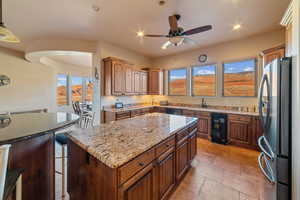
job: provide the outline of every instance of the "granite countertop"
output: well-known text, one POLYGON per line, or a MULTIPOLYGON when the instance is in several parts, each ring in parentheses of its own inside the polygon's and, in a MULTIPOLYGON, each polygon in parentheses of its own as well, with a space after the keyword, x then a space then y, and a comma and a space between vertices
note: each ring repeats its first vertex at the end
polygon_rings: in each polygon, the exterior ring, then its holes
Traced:
POLYGON ((152 113, 145 115, 108 123, 109 124, 102 124, 99 126, 87 129, 78 128, 68 134, 69 138, 78 145, 93 156, 111 168, 116 168, 124 164, 174 134, 181 129, 197 121, 197 118, 174 115, 171 115, 159 113, 152 113))
POLYGON ((10 118, 10 122, 6 123, 0 123, 0 145, 5 144, 13 143, 19 141, 27 139, 51 132, 56 131, 60 129, 71 125, 75 123, 79 120, 79 116, 69 113, 64 113, 37 113, 17 114, 13 114, 10 118))
POLYGON ((134 110, 146 108, 159 107, 166 108, 183 109, 196 111, 200 111, 218 113, 235 114, 244 115, 259 116, 259 113, 255 112, 246 112, 230 110, 215 109, 195 107, 179 106, 169 106, 151 105, 146 105, 144 106, 138 106, 126 107, 121 109, 111 108, 104 108, 104 111, 115 112, 129 111, 134 110))

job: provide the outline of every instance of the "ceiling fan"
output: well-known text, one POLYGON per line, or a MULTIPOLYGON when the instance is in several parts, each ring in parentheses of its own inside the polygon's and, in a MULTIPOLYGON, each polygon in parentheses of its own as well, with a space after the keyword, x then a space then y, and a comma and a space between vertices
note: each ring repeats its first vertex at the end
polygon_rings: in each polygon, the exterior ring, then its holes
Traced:
POLYGON ((138 33, 139 36, 148 37, 164 37, 168 38, 168 41, 167 42, 163 44, 162 49, 166 49, 171 46, 177 46, 183 44, 194 44, 195 42, 191 39, 186 36, 189 36, 195 34, 196 34, 207 31, 212 29, 212 26, 210 25, 203 26, 192 29, 185 31, 184 30, 184 29, 178 26, 178 21, 181 17, 180 15, 176 14, 169 17, 170 30, 168 34, 169 35, 162 35, 144 34, 140 34, 138 33))
POLYGON ((0 0, 0 41, 14 43, 19 43, 20 41, 10 30, 6 28, 2 20, 2 0, 0 0))

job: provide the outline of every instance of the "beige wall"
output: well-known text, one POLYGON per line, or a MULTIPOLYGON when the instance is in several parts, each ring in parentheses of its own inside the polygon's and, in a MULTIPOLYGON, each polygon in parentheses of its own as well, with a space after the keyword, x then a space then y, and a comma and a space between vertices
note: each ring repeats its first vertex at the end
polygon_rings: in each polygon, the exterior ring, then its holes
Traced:
MULTIPOLYGON (((208 64, 215 63, 217 64, 217 97, 206 98, 207 102, 212 105, 219 105, 244 106, 242 105, 248 106, 253 105, 257 103, 257 98, 250 98, 222 97, 222 61, 230 61, 243 59, 248 58, 258 58, 259 69, 258 73, 258 77, 262 76, 261 75, 261 59, 258 54, 263 50, 285 43, 285 34, 284 30, 278 30, 254 36, 244 39, 237 40, 203 48, 182 53, 154 59, 152 62, 153 66, 166 69, 185 67, 190 67, 194 65, 199 65, 198 58, 200 54, 208 54, 208 64)), ((166 96, 164 97, 159 97, 159 99, 165 99, 171 102, 182 103, 189 103, 196 104, 201 102, 200 97, 176 97, 166 96)))
POLYGON ((0 87, 0 112, 7 111, 19 111, 37 109, 47 108, 51 111, 55 111, 55 76, 54 71, 50 68, 41 64, 34 64, 29 62, 24 59, 24 54, 20 52, 9 50, 4 48, 0 48, 0 73, 8 76, 11 80, 11 84, 7 86, 0 87))

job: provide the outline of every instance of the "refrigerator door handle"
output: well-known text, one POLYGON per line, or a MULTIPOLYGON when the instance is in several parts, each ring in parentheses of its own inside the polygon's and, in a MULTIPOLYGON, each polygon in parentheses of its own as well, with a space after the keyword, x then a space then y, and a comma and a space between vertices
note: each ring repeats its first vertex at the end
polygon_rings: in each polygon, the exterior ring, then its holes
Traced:
POLYGON ((259 97, 259 105, 258 105, 260 121, 261 121, 263 130, 266 131, 267 131, 269 127, 270 117, 270 87, 268 77, 265 73, 260 84, 259 97), (266 84, 267 100, 265 101, 263 101, 264 89, 264 84, 266 84), (266 118, 264 119, 263 115, 263 111, 265 108, 266 106, 266 118))
POLYGON ((267 179, 271 184, 275 184, 276 183, 275 178, 273 174, 272 168, 270 166, 268 162, 265 157, 264 153, 263 152, 259 155, 258 160, 259 166, 262 172, 267 179), (269 173, 267 172, 266 171, 262 164, 262 159, 264 159, 266 165, 268 170, 269 170, 269 173))
POLYGON ((275 159, 274 153, 272 151, 270 146, 265 139, 264 135, 263 137, 262 135, 258 140, 258 144, 260 148, 267 157, 272 161, 275 159), (269 151, 265 149, 265 148, 262 143, 264 142, 265 143, 269 150, 269 151))

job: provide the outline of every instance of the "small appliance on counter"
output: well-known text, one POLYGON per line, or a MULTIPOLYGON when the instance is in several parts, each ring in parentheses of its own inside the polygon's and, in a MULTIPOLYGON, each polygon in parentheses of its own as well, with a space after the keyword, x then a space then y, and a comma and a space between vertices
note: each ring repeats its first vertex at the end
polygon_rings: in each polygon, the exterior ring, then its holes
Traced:
POLYGON ((159 104, 161 106, 168 106, 168 101, 160 101, 159 104))
POLYGON ((226 144, 228 143, 227 136, 227 115, 225 114, 216 113, 212 113, 212 122, 211 137, 212 142, 213 142, 221 144, 226 144))
POLYGON ((122 109, 124 106, 122 102, 116 102, 115 104, 115 108, 118 109, 122 109))

